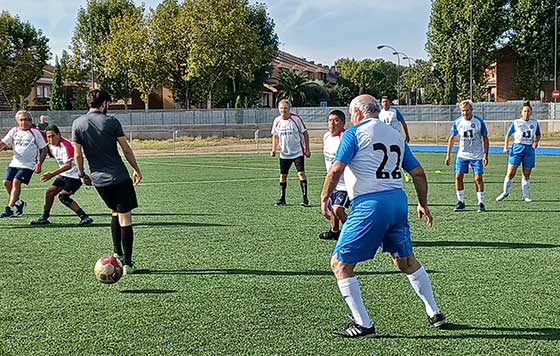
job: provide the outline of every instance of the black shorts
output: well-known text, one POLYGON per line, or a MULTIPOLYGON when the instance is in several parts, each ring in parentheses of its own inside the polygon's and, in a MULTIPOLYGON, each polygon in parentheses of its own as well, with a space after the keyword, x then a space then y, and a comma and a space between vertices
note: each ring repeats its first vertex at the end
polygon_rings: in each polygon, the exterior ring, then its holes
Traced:
POLYGON ((82 184, 81 180, 63 176, 58 176, 51 185, 62 188, 63 190, 68 192, 72 194, 76 193, 78 191, 82 184))
POLYGON ((96 187, 97 191, 109 209, 121 213, 127 213, 138 207, 137 198, 131 178, 123 182, 113 185, 102 187, 96 187))
POLYGON ((279 160, 280 166, 280 174, 288 174, 290 168, 292 164, 293 163, 294 163, 297 170, 297 172, 304 172, 305 170, 304 160, 304 156, 300 156, 294 159, 284 159, 280 158, 279 160))

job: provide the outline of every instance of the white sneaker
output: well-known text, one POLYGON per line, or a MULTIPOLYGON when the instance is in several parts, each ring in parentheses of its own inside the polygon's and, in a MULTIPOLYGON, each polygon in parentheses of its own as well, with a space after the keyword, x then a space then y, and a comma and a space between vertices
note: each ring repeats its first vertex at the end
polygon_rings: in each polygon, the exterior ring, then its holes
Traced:
POLYGON ((529 203, 533 201, 533 200, 528 197, 524 197, 523 200, 525 202, 529 203))
POLYGON ((503 200, 510 194, 508 193, 501 193, 495 200, 498 202, 503 200))

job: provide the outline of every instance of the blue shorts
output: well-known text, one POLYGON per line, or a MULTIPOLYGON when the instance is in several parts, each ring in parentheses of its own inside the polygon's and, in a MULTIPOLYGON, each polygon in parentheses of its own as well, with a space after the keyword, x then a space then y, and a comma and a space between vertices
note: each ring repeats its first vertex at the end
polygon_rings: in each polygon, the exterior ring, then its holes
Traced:
POLYGON ((339 238, 333 252, 338 260, 345 263, 356 263, 372 259, 376 254, 378 247, 382 246, 384 252, 388 252, 397 257, 409 257, 412 253, 412 244, 408 219, 408 204, 406 194, 400 188, 387 191, 368 194, 357 197, 352 202, 352 209, 343 227, 339 238))
POLYGON ((335 190, 331 193, 330 197, 332 204, 333 207, 337 206, 345 208, 348 208, 350 205, 350 201, 348 197, 347 191, 335 190))
POLYGON ((22 168, 10 167, 8 166, 6 170, 5 177, 4 179, 7 181, 12 181, 15 179, 19 180, 22 183, 28 185, 30 181, 33 174, 33 170, 32 169, 22 168))
POLYGON ((473 174, 483 174, 483 167, 482 160, 471 160, 459 157, 456 158, 455 169, 455 173, 468 173, 469 171, 468 166, 469 168, 469 163, 472 168, 473 174))
POLYGON ((519 166, 521 165, 525 168, 535 168, 535 150, 531 145, 517 144, 515 142, 509 150, 508 164, 515 166, 519 166))

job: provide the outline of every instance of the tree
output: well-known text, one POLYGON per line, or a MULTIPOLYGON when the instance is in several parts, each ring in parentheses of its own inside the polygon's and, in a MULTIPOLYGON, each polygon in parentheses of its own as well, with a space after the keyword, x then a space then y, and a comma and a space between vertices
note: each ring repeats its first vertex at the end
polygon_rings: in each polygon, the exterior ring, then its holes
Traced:
POLYGON ((394 63, 385 61, 381 59, 372 60, 370 59, 365 59, 361 61, 343 58, 336 61, 335 65, 340 76, 340 83, 352 90, 354 96, 361 94, 369 94, 378 97, 385 95, 395 97, 397 93, 396 86, 398 73, 397 72, 397 67, 394 63))
POLYGON ((351 89, 341 84, 337 84, 337 85, 333 87, 328 89, 329 97, 329 106, 348 106, 351 101, 354 97, 353 93, 351 89))
POLYGON ((435 64, 437 70, 441 75, 443 104, 454 104, 460 99, 469 98, 470 71, 469 73, 470 51, 469 42, 473 42, 473 73, 475 97, 480 98, 485 68, 490 65, 494 58, 499 41, 505 34, 508 29, 507 6, 509 0, 470 0, 462 2, 453 0, 434 0, 429 24, 428 37, 426 48, 435 64), (472 14, 472 23, 470 19, 472 14))
POLYGON ((60 63, 56 57, 55 63, 55 67, 53 75, 53 81, 51 93, 51 97, 49 102, 49 106, 51 110, 64 110, 65 108, 64 85, 63 81, 63 77, 60 63))
POLYGON ((9 13, 4 11, 0 15, 0 79, 5 93, 12 103, 18 103, 22 108, 24 105, 23 99, 28 96, 35 82, 41 77, 45 64, 50 57, 50 53, 48 45, 48 39, 42 34, 41 30, 35 29, 32 25, 27 22, 23 22, 17 17, 12 17, 9 13))
POLYGON ((292 71, 283 71, 280 76, 276 85, 279 92, 277 100, 286 99, 295 107, 304 105, 306 101, 306 88, 310 86, 314 86, 318 85, 315 81, 311 81, 301 73, 292 71))
POLYGON ((303 106, 307 106, 311 107, 315 106, 319 106, 321 101, 328 101, 329 97, 329 93, 323 82, 319 80, 314 80, 315 85, 309 85, 304 87, 303 90, 305 94, 306 99, 303 106))
POLYGON ((442 98, 439 94, 441 94, 440 88, 441 84, 438 78, 438 76, 433 67, 433 61, 416 60, 413 66, 406 69, 403 75, 403 81, 406 87, 411 89, 413 97, 412 103, 420 104, 424 104, 436 102, 441 102, 442 98))

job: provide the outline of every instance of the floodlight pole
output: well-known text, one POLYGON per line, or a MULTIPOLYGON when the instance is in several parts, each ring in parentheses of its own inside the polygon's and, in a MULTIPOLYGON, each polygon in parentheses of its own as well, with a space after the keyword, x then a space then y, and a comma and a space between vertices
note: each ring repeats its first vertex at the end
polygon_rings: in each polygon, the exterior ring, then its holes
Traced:
MULTIPOLYGON (((394 51, 393 55, 402 55, 404 60, 405 59, 408 60, 408 64, 409 70, 411 66, 411 62, 409 57, 406 53, 394 51)), ((410 102, 410 92, 411 91, 407 90, 407 100, 406 104, 408 105, 412 104, 410 102)))
POLYGON ((470 54, 469 69, 469 78, 470 76, 469 85, 470 99, 472 102, 473 98, 473 42, 472 44, 473 40, 472 38, 473 34, 472 28, 473 24, 473 12, 474 6, 472 3, 470 6, 470 10, 469 39, 470 54))
POLYGON ((397 100, 400 104, 401 83, 400 76, 400 59, 399 52, 394 48, 388 45, 379 45, 378 44, 377 49, 388 48, 393 50, 393 55, 396 55, 397 57, 397 100))

